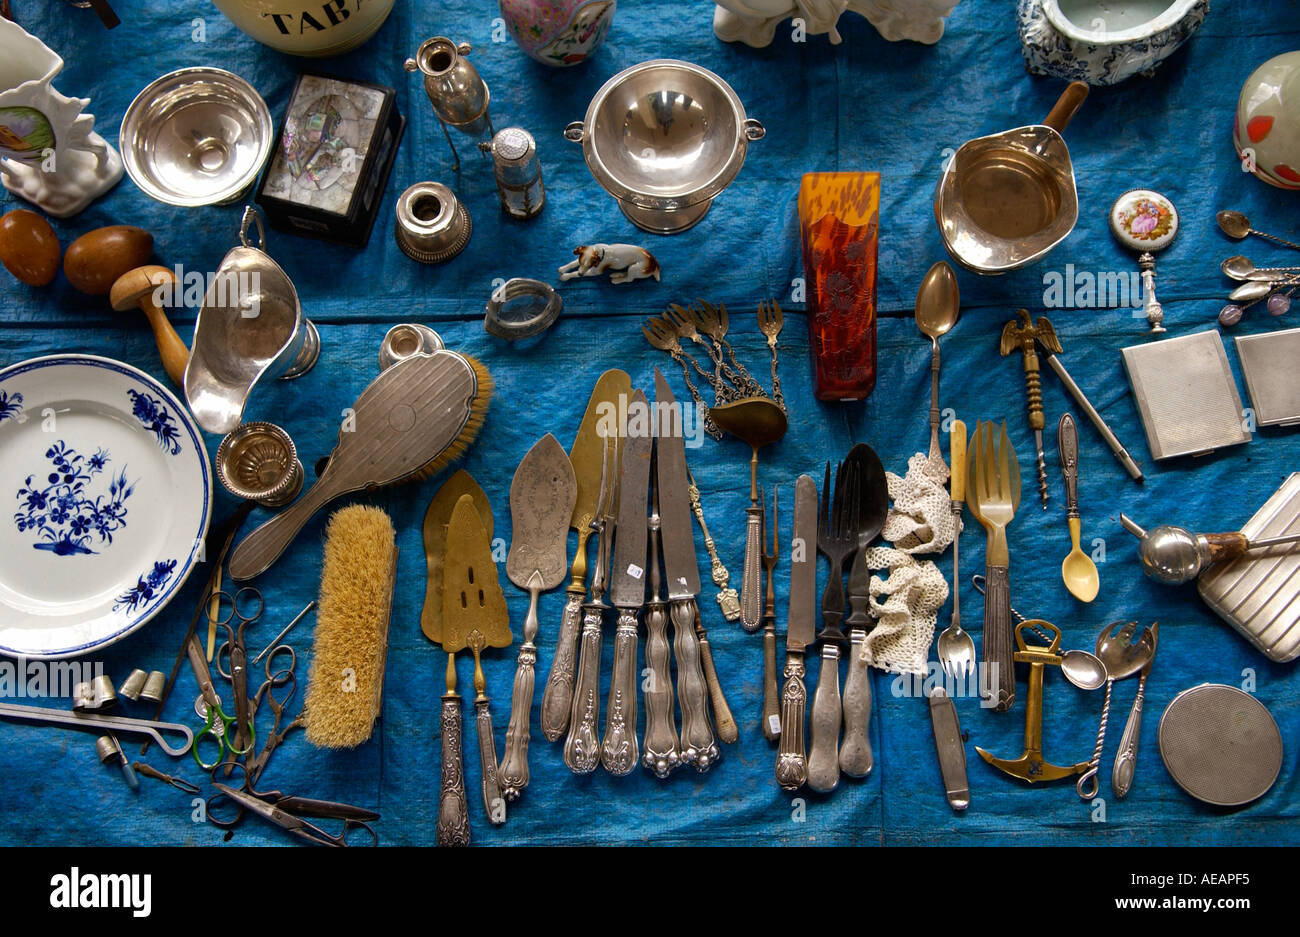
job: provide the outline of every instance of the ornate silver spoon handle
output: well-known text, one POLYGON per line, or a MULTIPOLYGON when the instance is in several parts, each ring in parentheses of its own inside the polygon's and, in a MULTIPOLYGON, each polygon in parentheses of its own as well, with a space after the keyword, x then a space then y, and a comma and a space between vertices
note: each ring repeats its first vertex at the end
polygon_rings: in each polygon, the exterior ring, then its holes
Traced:
POLYGON ((626 776, 637 762, 639 753, 636 735, 637 713, 636 679, 637 675, 637 621, 635 609, 621 609, 616 630, 613 671, 606 711, 605 732, 601 747, 601 761, 607 772, 615 776, 626 776))
POLYGON ((804 785, 807 779, 807 761, 804 744, 806 697, 804 655, 798 651, 788 651, 784 675, 786 679, 782 693, 780 738, 776 768, 776 779, 783 789, 793 791, 804 785))
POLYGON ((1142 718, 1145 684, 1147 675, 1144 671, 1140 676, 1137 693, 1121 739, 1112 772, 1112 787, 1117 798, 1124 798, 1131 789, 1135 772, 1142 718))
POLYGON ((681 741, 682 761, 695 767, 698 772, 707 771, 717 759, 719 753, 709 715, 706 688, 700 661, 700 650, 694 626, 695 600, 688 598, 671 602, 670 613, 674 634, 673 650, 676 658, 678 679, 677 691, 682 717, 681 741))
POLYGON ((838 786, 840 771, 838 747, 842 716, 839 680, 839 648, 828 642, 823 645, 821 656, 821 667, 812 707, 807 783, 810 788, 821 793, 828 793, 838 786))

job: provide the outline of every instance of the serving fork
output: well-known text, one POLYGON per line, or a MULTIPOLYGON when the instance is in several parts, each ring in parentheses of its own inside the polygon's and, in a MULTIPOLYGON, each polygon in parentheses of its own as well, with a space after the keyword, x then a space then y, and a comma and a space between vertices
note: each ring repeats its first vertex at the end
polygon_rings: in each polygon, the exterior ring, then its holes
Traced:
POLYGON ((738 360, 732 347, 726 337, 729 326, 729 316, 724 304, 713 305, 699 298, 691 307, 689 311, 699 329, 712 340, 719 361, 724 353, 730 361, 730 366, 723 362, 723 369, 731 381, 747 396, 767 396, 765 391, 738 360))
POLYGON ((717 385, 713 385, 713 377, 702 369, 696 360, 681 348, 676 328, 661 318, 653 317, 642 328, 643 335, 652 346, 669 354, 681 367, 686 385, 696 405, 704 414, 704 428, 706 433, 714 439, 721 439, 723 433, 713 422, 699 389, 691 378, 689 364, 713 387, 715 394, 715 405, 726 402, 717 385))
POLYGON ((982 694, 993 701, 997 711, 1008 711, 1014 702, 1015 682, 1012 655, 1014 650, 1009 581, 1009 555, 1006 530, 1018 507, 1021 490, 1020 475, 1015 452, 1009 441, 1004 420, 995 442, 993 422, 977 422, 969 458, 967 503, 975 517, 986 528, 986 588, 982 645, 982 659, 986 668, 992 668, 991 674, 980 681, 982 694))

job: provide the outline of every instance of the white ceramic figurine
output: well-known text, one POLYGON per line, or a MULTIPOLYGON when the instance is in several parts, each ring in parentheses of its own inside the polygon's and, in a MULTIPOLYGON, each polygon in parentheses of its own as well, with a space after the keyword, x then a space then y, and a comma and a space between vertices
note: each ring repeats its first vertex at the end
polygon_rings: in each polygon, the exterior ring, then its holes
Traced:
POLYGON ((866 17, 885 39, 891 41, 910 40, 932 45, 940 39, 944 30, 944 18, 952 12, 959 0, 715 0, 714 32, 723 41, 741 41, 753 47, 764 47, 772 43, 778 25, 785 20, 801 19, 803 33, 810 35, 828 33, 831 42, 837 44, 842 40, 836 28, 839 18, 846 10, 866 17))
POLYGON ((119 154, 93 130, 94 116, 83 112, 90 100, 67 97, 54 89, 51 83, 63 68, 64 61, 38 39, 9 20, 0 18, 0 88, 6 89, 0 95, 0 179, 8 190, 37 205, 52 217, 65 218, 76 214, 118 182, 124 171, 119 154))
POLYGON ((598 244, 575 247, 573 252, 577 259, 559 268, 561 280, 568 280, 581 277, 598 276, 608 272, 612 284, 620 284, 646 278, 660 279, 660 270, 658 262, 650 252, 638 246, 629 244, 598 244))

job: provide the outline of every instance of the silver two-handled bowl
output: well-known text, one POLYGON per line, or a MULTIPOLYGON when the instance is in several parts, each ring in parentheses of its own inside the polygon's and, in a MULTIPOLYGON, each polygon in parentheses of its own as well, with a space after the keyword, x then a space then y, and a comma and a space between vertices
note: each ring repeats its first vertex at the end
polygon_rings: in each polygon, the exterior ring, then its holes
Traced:
POLYGON ((173 206, 196 206, 236 201, 253 184, 274 143, 272 119, 266 102, 246 80, 220 68, 194 67, 171 72, 154 81, 139 93, 124 115, 119 141, 126 170, 133 182, 150 197, 173 206))
POLYGON ((766 131, 759 121, 748 117, 738 96, 724 80, 705 68, 683 61, 663 59, 644 62, 620 72, 604 84, 591 101, 584 121, 571 123, 565 130, 566 139, 582 143, 585 160, 596 181, 617 200, 624 214, 637 226, 653 233, 674 234, 692 227, 705 216, 714 198, 729 185, 743 166, 749 142, 761 139, 766 131))

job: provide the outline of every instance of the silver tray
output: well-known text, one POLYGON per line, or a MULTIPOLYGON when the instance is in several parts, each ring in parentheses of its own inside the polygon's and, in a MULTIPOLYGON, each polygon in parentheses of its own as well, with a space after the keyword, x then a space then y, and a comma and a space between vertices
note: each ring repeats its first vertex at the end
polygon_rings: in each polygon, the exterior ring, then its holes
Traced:
MULTIPOLYGON (((1197 589, 1205 603, 1268 658, 1278 662, 1290 662, 1300 656, 1300 552, 1292 544, 1255 551, 1228 563, 1212 567, 1199 576, 1197 589)), ((1300 473, 1293 473, 1243 527, 1242 532, 1251 540, 1300 532, 1300 473)))
POLYGON ((1128 347, 1121 350, 1153 457, 1158 460, 1187 455, 1204 455, 1218 448, 1249 442, 1252 436, 1246 428, 1240 399, 1219 331, 1211 330, 1190 335, 1128 347))

